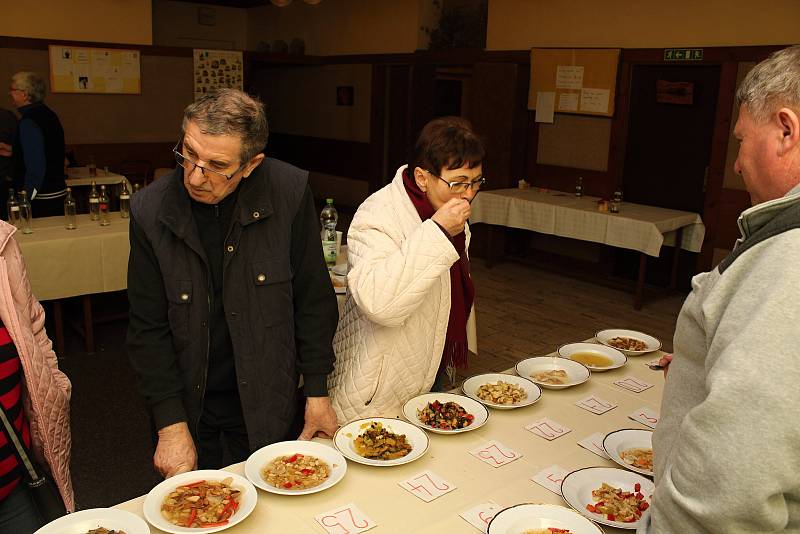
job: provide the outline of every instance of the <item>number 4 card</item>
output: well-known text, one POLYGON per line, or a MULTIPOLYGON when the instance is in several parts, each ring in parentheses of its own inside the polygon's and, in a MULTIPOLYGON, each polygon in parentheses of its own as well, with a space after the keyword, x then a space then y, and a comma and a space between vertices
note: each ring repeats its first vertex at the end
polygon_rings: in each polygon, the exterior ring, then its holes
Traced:
POLYGON ((424 471, 413 476, 407 480, 399 483, 400 486, 425 502, 429 502, 455 489, 456 486, 446 481, 431 471, 424 471))
POLYGON ((378 525, 373 521, 352 503, 349 503, 341 507, 318 515, 314 519, 330 534, 342 534, 342 532, 347 532, 351 534, 358 534, 366 531, 378 525))

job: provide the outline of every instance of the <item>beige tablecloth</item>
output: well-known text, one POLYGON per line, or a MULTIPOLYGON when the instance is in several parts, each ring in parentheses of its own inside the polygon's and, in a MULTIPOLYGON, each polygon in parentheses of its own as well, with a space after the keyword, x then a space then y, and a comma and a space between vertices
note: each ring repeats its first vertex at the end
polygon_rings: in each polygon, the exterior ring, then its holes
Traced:
MULTIPOLYGON (((281 496, 259 491, 257 508, 245 521, 230 530, 231 534, 290 533, 325 533, 314 520, 315 516, 352 502, 378 525, 369 533, 472 534, 479 532, 459 516, 461 512, 490 499, 503 507, 525 502, 541 502, 566 505, 562 498, 531 481, 531 477, 554 463, 568 470, 589 466, 617 466, 579 446, 577 442, 596 432, 604 434, 620 428, 647 428, 627 418, 629 414, 646 405, 658 412, 663 386, 663 375, 649 370, 643 363, 659 356, 658 352, 630 359, 627 365, 617 370, 593 374, 589 382, 564 390, 545 390, 540 401, 531 406, 513 410, 491 410, 487 424, 480 429, 457 435, 429 434, 431 447, 423 457, 409 464, 387 468, 366 466, 350 462, 344 479, 332 488, 316 494, 301 496, 281 496), (397 485, 425 470, 432 471, 458 488, 428 504, 397 485), (470 455, 468 451, 483 445, 490 440, 496 440, 524 456, 500 468, 493 468, 470 455), (572 432, 548 442, 526 430, 524 426, 545 417, 570 428, 572 432), (573 404, 590 395, 615 403, 617 407, 602 415, 595 415, 573 404), (611 383, 630 374, 655 386, 637 395, 611 383)), ((144 496, 116 506, 142 515, 144 496)), ((243 474, 243 463, 229 467, 232 472, 243 474)), ((606 533, 625 531, 603 526, 606 533)), ((153 533, 162 531, 151 527, 153 533)))
POLYGON ((128 219, 121 219, 119 212, 111 212, 109 226, 101 227, 97 221, 91 221, 88 214, 77 215, 77 230, 64 229, 64 216, 59 216, 33 219, 33 233, 27 235, 17 230, 15 237, 22 251, 31 285, 35 296, 40 300, 49 300, 89 294, 123 290, 127 288, 127 271, 129 250, 128 219))
POLYGON ((639 251, 658 258, 662 244, 673 245, 675 241, 675 230, 683 228, 682 249, 698 253, 702 246, 705 230, 700 216, 695 213, 623 202, 619 213, 615 214, 597 211, 597 197, 579 197, 566 193, 554 191, 545 192, 532 188, 523 190, 517 189, 505 189, 480 192, 473 201, 470 223, 483 223, 528 230, 639 251))
POLYGON ((97 175, 93 177, 89 175, 88 167, 72 167, 67 169, 67 174, 66 185, 70 187, 90 186, 93 180, 98 185, 114 185, 126 182, 129 191, 131 191, 131 185, 125 176, 111 172, 108 173, 101 169, 97 169, 97 175))

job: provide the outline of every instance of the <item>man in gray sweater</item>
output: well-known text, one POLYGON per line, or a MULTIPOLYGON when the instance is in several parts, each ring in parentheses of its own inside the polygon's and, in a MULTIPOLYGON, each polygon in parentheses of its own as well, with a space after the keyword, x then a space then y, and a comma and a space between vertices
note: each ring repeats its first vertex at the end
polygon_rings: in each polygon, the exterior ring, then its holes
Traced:
POLYGON ((740 144, 734 171, 741 175, 754 205, 739 216, 740 236, 732 253, 713 271, 697 275, 691 283, 693 288, 678 318, 674 340, 674 357, 665 387, 660 422, 653 438, 656 486, 650 516, 639 532, 678 533, 745 533, 800 532, 800 427, 797 416, 800 399, 800 164, 800 45, 778 51, 756 66, 743 81, 737 93, 740 110, 734 133, 740 144))

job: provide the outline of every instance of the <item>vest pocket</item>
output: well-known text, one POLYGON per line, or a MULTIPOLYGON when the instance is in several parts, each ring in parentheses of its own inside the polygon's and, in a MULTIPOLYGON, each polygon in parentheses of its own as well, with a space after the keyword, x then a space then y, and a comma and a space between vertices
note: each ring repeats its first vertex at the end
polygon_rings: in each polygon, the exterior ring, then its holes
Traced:
POLYGON ((192 284, 191 280, 168 280, 165 284, 165 289, 168 301, 168 319, 172 336, 173 347, 177 353, 181 351, 189 344, 189 338, 190 310, 193 298, 192 284))
POLYGON ((257 306, 260 312, 263 326, 272 326, 285 323, 293 319, 293 301, 292 282, 293 276, 288 256, 259 260, 251 263, 250 276, 257 306))

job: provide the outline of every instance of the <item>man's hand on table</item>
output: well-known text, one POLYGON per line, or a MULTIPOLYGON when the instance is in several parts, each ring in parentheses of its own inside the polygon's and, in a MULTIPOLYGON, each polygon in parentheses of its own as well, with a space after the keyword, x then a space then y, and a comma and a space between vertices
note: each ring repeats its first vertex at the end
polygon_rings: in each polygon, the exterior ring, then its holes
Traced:
POLYGON ((659 360, 658 364, 663 367, 664 378, 666 379, 667 377, 669 366, 672 360, 673 356, 672 354, 667 354, 659 360))
POLYGON ((0 156, 3 156, 8 157, 12 156, 12 146, 6 143, 0 142, 0 156))
POLYGON ((309 440, 318 435, 322 437, 332 438, 338 428, 338 421, 335 412, 332 407, 329 397, 308 397, 306 401, 304 420, 304 427, 302 432, 298 438, 300 440, 309 440))
POLYGON ((195 445, 186 422, 181 422, 164 427, 158 431, 158 442, 154 456, 154 466, 159 473, 166 478, 185 472, 197 469, 197 455, 195 445))

